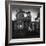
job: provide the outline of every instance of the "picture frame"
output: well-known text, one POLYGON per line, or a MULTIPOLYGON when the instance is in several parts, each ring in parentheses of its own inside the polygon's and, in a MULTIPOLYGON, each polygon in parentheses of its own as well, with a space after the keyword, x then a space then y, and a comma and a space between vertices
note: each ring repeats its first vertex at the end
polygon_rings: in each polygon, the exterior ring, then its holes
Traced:
MULTIPOLYGON (((6 38, 5 38, 5 46, 8 46, 8 45, 41 44, 42 43, 42 44, 45 43, 45 3, 44 2, 26 2, 26 1, 5 1, 5 9, 6 9, 6 38), (13 23, 15 19, 13 19, 14 18, 13 15, 17 15, 17 13, 19 10, 18 9, 20 9, 21 10, 21 12, 24 12, 25 14, 24 15, 26 14, 27 15, 29 10, 31 12, 31 14, 33 16, 30 23, 28 23, 28 26, 31 23, 33 24, 34 23, 36 25, 37 24, 37 20, 36 20, 37 18, 36 17, 38 16, 38 13, 39 13, 39 16, 41 16, 39 17, 40 18, 39 24, 40 26, 38 27, 38 29, 37 29, 37 26, 36 26, 36 29, 32 27, 31 27, 32 31, 37 31, 38 30, 39 31, 31 34, 31 30, 30 31, 26 27, 27 31, 29 31, 30 32, 30 34, 27 32, 27 33, 25 33, 26 31, 24 31, 24 34, 22 32, 21 33, 20 32, 17 34, 14 32, 12 33, 12 30, 16 30, 18 31, 22 29, 25 29, 25 27, 22 27, 22 25, 21 25, 21 29, 20 29, 19 25, 18 28, 16 28, 13 26, 14 23, 13 23), (37 15, 37 16, 33 16, 34 14, 37 15), (33 17, 34 17, 35 20, 33 20, 33 17), (27 34, 27 35, 24 35, 24 34, 27 34), (19 29, 19 30, 16 29, 19 29), (22 11, 23 10, 23 11, 22 11), (26 14, 27 13, 27 14, 26 14), (36 19, 35 19, 36 18, 36 19), (13 27, 12 27, 13 26, 13 27), (14 27, 14 28, 13 27, 14 27), (15 28, 15 29, 14 29, 15 28), (34 29, 34 30, 33 30, 34 29), (37 30, 36 29, 37 29, 37 30), (39 32, 39 33, 38 33, 39 32), (27 34, 28 33, 28 34, 27 34), (24 36, 23 35, 24 35, 24 36), (19 37, 20 36, 20 37, 19 37), (31 37, 32 36, 32 37, 31 37)), ((25 19, 23 16, 23 20, 22 19, 21 16, 18 17, 19 18, 17 21, 18 22, 17 24, 19 23, 19 21, 18 21, 19 19, 22 20, 22 22, 20 22, 20 23, 23 23, 24 22, 23 26, 25 24, 26 19, 29 21, 28 18, 25 19), (23 20, 25 20, 23 21, 23 20), (19 17, 20 17, 20 18, 19 17), (21 18, 21 19, 20 19, 21 18)), ((19 13, 20 15, 21 13, 19 13)), ((26 16, 25 16, 26 17, 26 16)), ((16 22, 15 22, 16 23, 16 22)), ((16 25, 15 25, 16 26, 16 25)))

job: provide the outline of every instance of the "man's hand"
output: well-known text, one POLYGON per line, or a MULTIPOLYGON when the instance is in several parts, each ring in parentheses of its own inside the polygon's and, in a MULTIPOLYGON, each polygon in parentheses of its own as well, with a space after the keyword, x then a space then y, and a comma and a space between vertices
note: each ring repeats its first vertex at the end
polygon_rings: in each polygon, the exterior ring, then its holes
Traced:
POLYGON ((28 30, 29 31, 31 32, 32 30, 29 25, 28 30))

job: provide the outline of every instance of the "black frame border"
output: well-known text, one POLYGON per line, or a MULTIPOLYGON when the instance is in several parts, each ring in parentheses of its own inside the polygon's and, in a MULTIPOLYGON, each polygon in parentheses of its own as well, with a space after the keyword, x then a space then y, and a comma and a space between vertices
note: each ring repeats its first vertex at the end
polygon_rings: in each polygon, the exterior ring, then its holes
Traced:
POLYGON ((45 2, 32 2, 20 1, 5 1, 5 7, 6 19, 6 30, 5 34, 6 32, 5 41, 5 46, 14 45, 19 45, 32 44, 41 44, 45 43, 45 2), (15 3, 16 2, 21 3, 34 4, 38 4, 43 5, 43 41, 41 42, 33 42, 21 43, 14 43, 8 44, 8 2, 11 3, 9 2, 14 2, 15 3))

